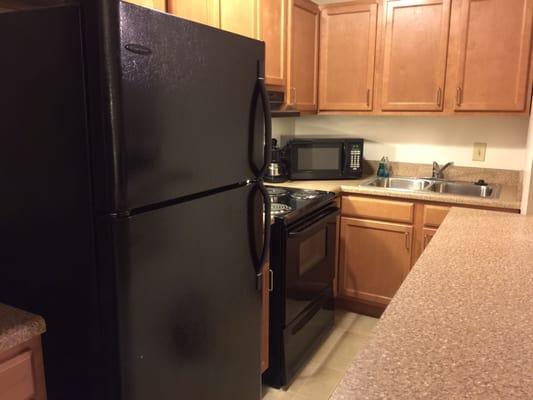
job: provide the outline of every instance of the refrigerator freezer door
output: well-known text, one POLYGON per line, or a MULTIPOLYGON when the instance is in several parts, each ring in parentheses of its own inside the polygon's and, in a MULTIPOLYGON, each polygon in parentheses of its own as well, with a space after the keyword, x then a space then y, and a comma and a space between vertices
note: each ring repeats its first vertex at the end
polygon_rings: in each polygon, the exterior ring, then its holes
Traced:
POLYGON ((250 227, 262 225, 262 199, 257 186, 249 185, 116 221, 114 228, 116 245, 118 249, 117 290, 123 394, 122 398, 130 400, 173 400, 177 398, 201 400, 254 400, 260 397, 260 343, 261 294, 256 288, 253 249, 258 228, 251 231, 250 227), (250 217, 256 220, 250 224, 250 217))
POLYGON ((264 164, 265 124, 261 79, 263 73, 264 43, 126 3, 120 3, 120 39, 121 71, 119 100, 120 128, 114 139, 118 171, 111 172, 111 180, 115 179, 115 204, 111 205, 112 210, 127 210, 207 191, 256 178, 264 164))

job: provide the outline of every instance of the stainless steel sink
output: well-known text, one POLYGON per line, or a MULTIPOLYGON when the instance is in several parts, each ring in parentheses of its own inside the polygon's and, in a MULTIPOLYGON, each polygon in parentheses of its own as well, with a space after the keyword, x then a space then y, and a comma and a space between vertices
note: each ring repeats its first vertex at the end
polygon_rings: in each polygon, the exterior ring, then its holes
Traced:
POLYGON ((430 188, 430 190, 436 193, 441 193, 486 198, 497 197, 496 194, 498 195, 499 187, 491 185, 478 185, 474 183, 463 182, 443 181, 436 181, 430 188))
POLYGON ((379 177, 363 185, 364 186, 384 188, 397 190, 414 191, 423 191, 429 188, 433 183, 432 181, 427 179, 409 178, 402 178, 398 177, 384 178, 379 177))
POLYGON ((384 178, 378 177, 362 185, 363 186, 402 191, 423 192, 429 192, 485 198, 495 198, 499 196, 500 189, 499 185, 481 185, 469 182, 449 181, 426 178, 408 178, 398 177, 384 178))

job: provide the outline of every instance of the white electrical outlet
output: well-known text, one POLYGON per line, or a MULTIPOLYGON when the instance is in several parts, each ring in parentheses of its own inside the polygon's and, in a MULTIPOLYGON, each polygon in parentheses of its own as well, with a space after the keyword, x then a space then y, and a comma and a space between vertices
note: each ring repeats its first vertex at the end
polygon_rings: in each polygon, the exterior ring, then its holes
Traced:
POLYGON ((472 160, 475 161, 485 161, 487 144, 485 143, 474 143, 473 150, 473 156, 472 160))

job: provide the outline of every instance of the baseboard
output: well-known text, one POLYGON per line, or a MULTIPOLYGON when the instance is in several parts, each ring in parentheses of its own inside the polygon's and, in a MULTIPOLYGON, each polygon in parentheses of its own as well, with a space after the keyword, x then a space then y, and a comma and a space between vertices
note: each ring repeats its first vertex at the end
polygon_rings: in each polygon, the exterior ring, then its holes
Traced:
POLYGON ((385 305, 380 305, 363 302, 359 300, 350 299, 346 299, 338 296, 335 300, 335 304, 336 308, 342 309, 356 313, 366 315, 377 318, 380 318, 386 307, 385 305))

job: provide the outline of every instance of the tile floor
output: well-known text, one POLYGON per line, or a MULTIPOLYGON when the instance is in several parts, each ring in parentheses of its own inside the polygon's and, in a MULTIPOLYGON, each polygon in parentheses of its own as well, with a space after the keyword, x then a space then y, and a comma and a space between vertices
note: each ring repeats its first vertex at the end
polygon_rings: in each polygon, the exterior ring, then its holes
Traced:
POLYGON ((378 319, 343 311, 337 310, 335 328, 300 373, 286 390, 277 390, 272 388, 264 387, 264 395, 263 400, 328 400, 333 391, 357 353, 367 341, 370 334, 378 319))

